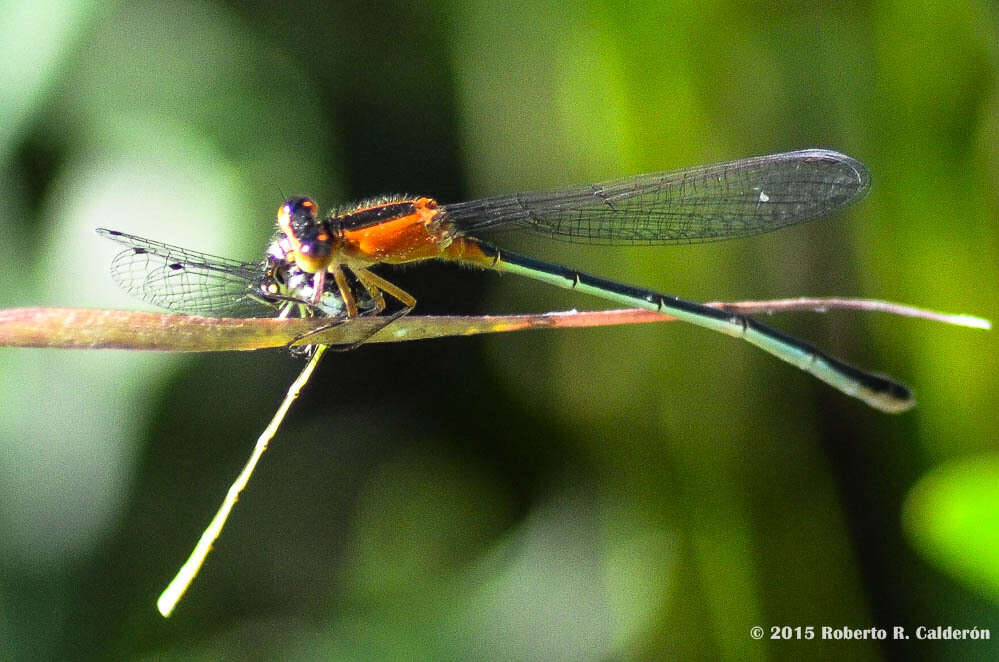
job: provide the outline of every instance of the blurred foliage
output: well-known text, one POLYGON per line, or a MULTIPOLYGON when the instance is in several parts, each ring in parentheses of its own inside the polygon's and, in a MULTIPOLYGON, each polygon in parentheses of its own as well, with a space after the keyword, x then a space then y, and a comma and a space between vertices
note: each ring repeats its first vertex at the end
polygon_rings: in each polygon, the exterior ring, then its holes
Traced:
MULTIPOLYGON (((153 602, 196 540, 300 365, 282 352, 184 357, 101 352, 0 350, 0 657, 7 659, 504 659, 751 658, 816 656, 980 658, 990 643, 753 641, 751 626, 993 626, 999 622, 996 537, 997 335, 884 317, 842 313, 774 321, 842 357, 902 378, 916 390, 920 406, 899 418, 880 415, 740 342, 679 325, 542 333, 365 348, 326 359, 243 497, 203 573, 171 621, 160 620, 153 602)), ((810 295, 866 296, 999 318, 997 9, 986 2, 774 2, 393 3, 0 2, 0 246, 0 305, 144 306, 116 291, 106 268, 116 249, 91 233, 99 225, 235 258, 253 259, 270 234, 276 205, 289 193, 311 193, 324 205, 395 191, 448 200, 599 179, 804 147, 833 147, 866 161, 875 175, 872 195, 841 218, 743 242, 653 250, 510 244, 535 255, 695 299, 739 299, 810 295)), ((430 313, 539 311, 601 305, 536 284, 429 264, 389 274, 430 313)))

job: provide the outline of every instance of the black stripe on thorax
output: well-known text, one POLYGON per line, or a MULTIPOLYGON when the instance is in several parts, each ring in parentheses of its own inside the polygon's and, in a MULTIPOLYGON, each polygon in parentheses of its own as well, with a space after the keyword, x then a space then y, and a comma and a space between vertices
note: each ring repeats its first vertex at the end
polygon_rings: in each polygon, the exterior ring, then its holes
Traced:
POLYGON ((412 200, 383 204, 361 209, 331 218, 331 223, 344 230, 357 230, 377 225, 383 222, 415 214, 416 208, 412 200))

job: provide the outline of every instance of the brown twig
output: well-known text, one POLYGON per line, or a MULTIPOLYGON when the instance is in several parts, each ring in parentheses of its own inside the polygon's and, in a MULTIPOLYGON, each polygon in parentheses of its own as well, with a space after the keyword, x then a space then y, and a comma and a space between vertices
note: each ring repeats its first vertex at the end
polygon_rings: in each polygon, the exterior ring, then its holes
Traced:
MULTIPOLYGON (((215 318, 144 312, 62 308, 20 308, 0 311, 0 346, 88 349, 121 349, 186 352, 249 350, 286 346, 290 344, 348 344, 364 336, 380 320, 361 318, 302 337, 306 333, 329 324, 329 319, 215 318)), ((368 342, 391 342, 548 328, 587 327, 674 321, 673 317, 641 309, 580 312, 572 311, 538 314, 486 316, 407 316, 376 333, 368 342)), ((808 310, 820 312, 836 309, 876 311, 973 328, 990 329, 990 322, 973 316, 946 314, 884 301, 836 298, 799 298, 782 300, 753 302, 714 302, 706 305, 747 314, 764 314, 808 310)))

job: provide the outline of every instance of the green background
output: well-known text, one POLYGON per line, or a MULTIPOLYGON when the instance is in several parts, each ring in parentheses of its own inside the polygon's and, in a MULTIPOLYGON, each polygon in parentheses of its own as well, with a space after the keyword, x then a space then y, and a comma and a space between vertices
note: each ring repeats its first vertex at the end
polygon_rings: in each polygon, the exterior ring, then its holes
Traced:
MULTIPOLYGON (((209 519, 301 364, 283 352, 187 356, 105 352, 0 349, 0 657, 7 659, 735 659, 823 656, 977 659, 995 654, 998 643, 754 641, 752 626, 906 627, 941 626, 999 628, 999 477, 996 334, 878 314, 785 315, 771 322, 859 365, 893 374, 914 388, 920 405, 900 417, 882 415, 741 342, 681 324, 530 333, 369 347, 327 357, 254 477, 196 584, 169 621, 153 605, 209 519)), ((874 173, 870 197, 834 219, 745 241, 665 249, 585 248, 510 237, 504 246, 699 301, 836 295, 880 298, 996 319, 999 184, 996 7, 983 2, 697 2, 242 4, 198 2, 78 3, 6 0, 0 8, 0 305, 149 309, 115 289, 106 269, 116 248, 91 232, 103 226, 246 261, 258 258, 284 195, 311 193, 323 207, 381 193, 419 193, 446 201, 591 181, 805 147, 832 147, 865 161, 874 173)), ((427 264, 384 273, 420 299, 419 313, 503 313, 604 307, 602 302, 511 277, 427 264)))

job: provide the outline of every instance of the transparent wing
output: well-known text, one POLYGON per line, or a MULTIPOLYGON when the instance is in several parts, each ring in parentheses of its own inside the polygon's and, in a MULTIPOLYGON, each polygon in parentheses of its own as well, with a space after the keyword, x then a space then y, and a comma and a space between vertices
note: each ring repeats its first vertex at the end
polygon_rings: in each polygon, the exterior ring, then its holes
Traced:
POLYGON ((112 260, 111 274, 116 283, 131 295, 163 308, 183 313, 212 316, 249 317, 264 317, 275 315, 275 306, 268 303, 257 292, 263 273, 262 265, 255 263, 244 263, 150 240, 113 230, 97 228, 97 234, 128 247, 112 260))
POLYGON ((649 174, 593 185, 554 191, 510 195, 445 205, 445 213, 458 231, 471 234, 519 227, 568 241, 613 244, 657 244, 702 242, 753 235, 812 220, 834 213, 862 197, 870 186, 870 175, 865 165, 850 157, 830 150, 813 149, 763 156, 669 172, 649 174))

